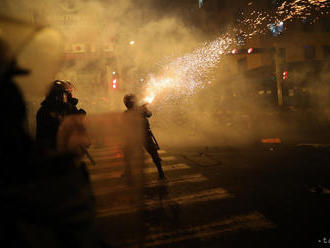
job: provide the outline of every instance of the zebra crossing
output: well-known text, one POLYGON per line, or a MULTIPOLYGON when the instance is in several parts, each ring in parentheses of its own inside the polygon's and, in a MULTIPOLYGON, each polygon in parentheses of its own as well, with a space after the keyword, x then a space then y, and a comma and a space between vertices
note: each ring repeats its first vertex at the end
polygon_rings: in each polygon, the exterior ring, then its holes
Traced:
MULTIPOLYGON (((97 218, 101 219, 127 216, 138 213, 142 211, 153 211, 158 209, 171 208, 174 206, 182 210, 200 204, 205 204, 210 203, 227 201, 235 198, 235 193, 229 192, 224 188, 220 187, 212 187, 208 186, 209 179, 195 168, 185 161, 183 161, 164 150, 160 150, 160 154, 163 161, 163 169, 167 178, 165 182, 157 179, 157 169, 153 164, 151 159, 147 156, 145 156, 143 172, 143 188, 147 193, 141 197, 140 201, 134 202, 134 197, 125 200, 125 196, 129 196, 128 192, 132 191, 132 186, 127 184, 123 179, 124 166, 122 153, 117 145, 112 147, 92 148, 90 152, 97 164, 95 167, 89 166, 91 180, 94 190, 95 197, 99 203, 97 206, 97 218)), ((212 220, 208 220, 206 223, 202 222, 203 217, 200 224, 183 223, 179 230, 174 231, 162 226, 161 223, 154 225, 148 225, 148 232, 144 238, 144 247, 157 247, 163 245, 167 247, 178 242, 199 238, 210 238, 215 237, 229 231, 263 229, 268 229, 275 228, 275 225, 259 212, 250 212, 243 215, 238 215, 228 219, 212 220)), ((114 243, 114 247, 125 247, 134 246, 134 241, 121 240, 114 243)))

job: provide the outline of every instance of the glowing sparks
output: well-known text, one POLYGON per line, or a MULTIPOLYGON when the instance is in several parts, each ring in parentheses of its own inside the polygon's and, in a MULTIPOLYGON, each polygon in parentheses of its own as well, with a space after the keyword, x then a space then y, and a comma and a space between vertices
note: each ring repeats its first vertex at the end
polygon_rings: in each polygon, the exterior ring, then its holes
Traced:
POLYGON ((144 98, 144 102, 149 103, 149 104, 152 103, 153 99, 154 100, 155 95, 153 94, 151 94, 151 95, 144 98))
MULTIPOLYGON (((245 18, 240 20, 241 28, 245 30, 244 34, 246 38, 250 38, 252 36, 257 33, 261 34, 269 31, 269 28, 272 28, 271 25, 276 26, 285 24, 284 22, 293 20, 293 18, 303 19, 311 16, 315 12, 323 12, 319 10, 326 10, 329 6, 329 1, 311 0, 296 0, 292 2, 284 1, 280 6, 276 8, 274 13, 270 13, 265 11, 252 11, 248 13, 244 13, 245 18)), ((314 22, 317 18, 314 18, 313 21, 314 22)))
POLYGON ((166 95, 166 99, 173 99, 178 97, 181 95, 192 95, 197 88, 205 87, 203 86, 209 81, 208 74, 212 68, 213 68, 219 63, 221 56, 219 56, 219 51, 223 51, 227 49, 231 43, 231 39, 228 37, 220 37, 214 41, 207 43, 202 47, 189 54, 180 57, 168 64, 163 69, 163 73, 161 73, 167 77, 162 77, 150 76, 147 82, 147 91, 146 95, 149 96, 151 92, 156 95, 162 94, 166 95))
MULTIPOLYGON (((251 11, 248 13, 241 13, 242 18, 239 18, 238 25, 232 30, 234 35, 225 34, 213 41, 205 43, 203 46, 195 50, 191 53, 177 58, 171 62, 163 66, 160 76, 152 75, 147 79, 146 100, 152 102, 155 96, 161 95, 164 100, 168 100, 191 95, 198 89, 206 86, 210 80, 209 74, 219 63, 223 54, 228 53, 236 54, 238 50, 231 47, 237 43, 235 36, 238 35, 245 39, 250 39, 257 34, 261 34, 270 32, 271 28, 275 29, 277 35, 284 31, 284 23, 295 18, 302 19, 307 18, 311 18, 311 13, 328 14, 328 10, 330 6, 329 1, 313 0, 296 0, 292 2, 286 1, 280 6, 275 9, 274 13, 270 13, 263 11, 251 11)), ((247 53, 252 53, 253 49, 249 48, 247 53)), ((247 5, 252 7, 252 1, 247 5)), ((317 16, 313 21, 318 18, 317 16)))

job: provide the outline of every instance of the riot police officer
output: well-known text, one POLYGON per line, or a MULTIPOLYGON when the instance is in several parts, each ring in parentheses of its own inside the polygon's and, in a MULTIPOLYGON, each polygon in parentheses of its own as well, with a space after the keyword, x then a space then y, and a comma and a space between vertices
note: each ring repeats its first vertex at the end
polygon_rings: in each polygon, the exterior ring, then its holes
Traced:
POLYGON ((83 109, 78 110, 76 106, 78 102, 78 99, 72 97, 72 84, 67 81, 55 80, 51 86, 51 88, 45 99, 41 104, 41 106, 37 113, 36 120, 37 124, 36 131, 36 140, 39 147, 46 154, 56 151, 56 141, 58 129, 65 116, 75 114, 87 114, 83 109))
MULTIPOLYGON (((4 106, 0 126, 0 195, 1 199, 0 210, 0 242, 8 247, 59 247, 72 247, 87 248, 102 247, 94 230, 95 208, 95 200, 93 196, 86 166, 77 166, 74 156, 68 153, 58 154, 52 157, 40 156, 39 152, 35 149, 34 140, 30 138, 25 128, 26 118, 26 108, 23 96, 13 80, 14 76, 28 73, 28 71, 19 68, 13 58, 4 59, 7 48, 0 39, 0 104, 4 106)), ((53 108, 47 105, 50 109, 49 116, 54 118, 67 108, 61 105, 53 108)), ((63 90, 57 85, 49 98, 56 100, 63 90)), ((51 124, 57 123, 54 119, 51 124)), ((46 105, 43 114, 47 110, 46 105)))
POLYGON ((161 159, 158 152, 159 148, 158 144, 151 130, 150 125, 148 119, 152 116, 152 112, 147 108, 146 104, 141 106, 137 106, 137 97, 133 94, 128 94, 124 96, 123 101, 127 109, 124 113, 137 113, 142 119, 144 142, 144 146, 147 151, 151 156, 153 161, 157 168, 159 176, 159 179, 165 179, 165 176, 162 167, 161 163, 161 159))

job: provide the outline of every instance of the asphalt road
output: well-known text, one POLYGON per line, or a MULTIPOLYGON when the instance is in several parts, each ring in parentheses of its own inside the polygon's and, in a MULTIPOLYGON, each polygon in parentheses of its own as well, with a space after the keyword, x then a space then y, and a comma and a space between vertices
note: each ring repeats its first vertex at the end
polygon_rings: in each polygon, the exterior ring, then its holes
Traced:
POLYGON ((89 166, 94 192, 97 202, 97 214, 96 227, 106 241, 113 247, 314 247, 330 247, 330 195, 327 190, 330 186, 330 147, 305 145, 297 146, 260 146, 250 147, 168 147, 160 151, 167 180, 158 181, 156 168, 146 154, 143 168, 133 176, 133 182, 122 176, 124 168, 123 158, 120 146, 93 148, 89 151, 96 161, 98 166, 89 166))

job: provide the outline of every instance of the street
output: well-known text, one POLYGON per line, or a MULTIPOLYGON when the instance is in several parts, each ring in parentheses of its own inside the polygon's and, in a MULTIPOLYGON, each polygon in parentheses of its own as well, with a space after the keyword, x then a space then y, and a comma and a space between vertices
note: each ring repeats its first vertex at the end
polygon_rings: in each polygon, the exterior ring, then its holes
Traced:
POLYGON ((94 167, 88 166, 97 204, 97 216, 96 227, 106 241, 114 247, 317 247, 329 247, 328 241, 330 237, 330 223, 326 218, 330 204, 328 191, 329 185, 329 147, 325 145, 313 146, 309 144, 292 146, 276 145, 234 148, 230 147, 167 147, 160 151, 167 181, 157 180, 157 170, 146 153, 141 196, 137 185, 129 185, 122 176, 124 166, 119 147, 92 147, 90 152, 98 164, 94 167))

